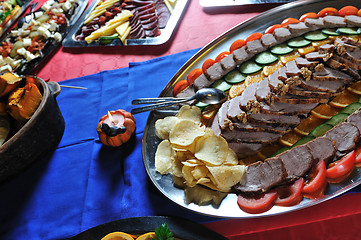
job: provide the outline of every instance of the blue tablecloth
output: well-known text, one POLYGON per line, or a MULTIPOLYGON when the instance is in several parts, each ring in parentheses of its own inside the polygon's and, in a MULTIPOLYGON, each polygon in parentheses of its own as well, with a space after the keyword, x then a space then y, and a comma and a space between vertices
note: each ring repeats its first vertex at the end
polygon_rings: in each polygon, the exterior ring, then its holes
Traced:
POLYGON ((188 211, 171 202, 156 189, 149 179, 144 168, 141 153, 141 143, 143 130, 149 113, 144 113, 136 115, 137 128, 136 135, 131 142, 119 148, 104 147, 99 141, 96 130, 96 126, 101 116, 105 115, 108 110, 124 109, 130 112, 131 108, 131 100, 138 97, 157 97, 168 81, 176 72, 197 50, 188 51, 139 63, 130 63, 129 67, 111 71, 107 71, 62 82, 61 84, 86 87, 86 90, 63 88, 57 100, 66 124, 64 135, 56 150, 37 162, 7 183, 0 185, 0 239, 57 239, 69 237, 94 226, 114 220, 131 217, 158 215, 172 215, 186 218, 201 222, 209 221, 215 219, 194 213, 188 211))

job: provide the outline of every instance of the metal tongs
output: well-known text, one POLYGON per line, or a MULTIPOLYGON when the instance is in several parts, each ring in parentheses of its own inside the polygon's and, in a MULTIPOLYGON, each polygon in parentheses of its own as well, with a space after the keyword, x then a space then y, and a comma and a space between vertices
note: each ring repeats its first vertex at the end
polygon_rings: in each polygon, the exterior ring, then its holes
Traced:
POLYGON ((133 100, 132 103, 133 105, 146 104, 153 104, 137 108, 132 109, 130 113, 135 114, 147 111, 168 107, 176 104, 183 103, 194 100, 208 104, 216 104, 221 102, 225 100, 227 96, 224 92, 218 89, 212 88, 204 88, 199 90, 192 96, 188 98, 176 98, 170 97, 148 98, 142 98, 133 100))

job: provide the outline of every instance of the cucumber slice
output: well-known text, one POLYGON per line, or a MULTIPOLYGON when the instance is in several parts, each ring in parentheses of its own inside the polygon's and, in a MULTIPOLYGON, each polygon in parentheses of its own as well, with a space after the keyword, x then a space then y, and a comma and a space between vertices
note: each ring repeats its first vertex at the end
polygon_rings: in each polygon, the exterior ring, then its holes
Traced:
POLYGON ((119 35, 117 33, 109 36, 103 36, 99 37, 99 40, 100 44, 107 44, 111 43, 114 39, 119 39, 119 35))
POLYGON ((228 73, 225 77, 225 81, 231 84, 234 84, 242 82, 246 79, 246 76, 238 71, 239 70, 232 70, 232 71, 228 73))
POLYGON ((221 80, 218 80, 211 85, 212 88, 215 88, 220 90, 224 92, 228 91, 232 86, 232 84, 230 84, 223 79, 219 79, 221 80))
POLYGON ((280 45, 273 46, 270 50, 271 53, 278 55, 284 55, 292 52, 293 50, 294 49, 290 47, 286 44, 278 44, 280 45))
POLYGON ((199 102, 198 102, 194 105, 200 108, 201 109, 205 108, 206 107, 210 105, 205 103, 199 102))
POLYGON ((353 113, 357 110, 361 108, 361 103, 357 102, 353 103, 351 103, 351 104, 347 106, 338 113, 344 113, 349 115, 353 113))
POLYGON ((341 35, 337 32, 337 29, 327 28, 323 29, 322 28, 322 33, 323 33, 330 36, 337 36, 341 35))
POLYGON ((329 130, 333 128, 333 126, 329 124, 325 123, 323 124, 322 124, 311 131, 308 136, 311 136, 316 138, 322 136, 329 130))
POLYGON ((356 28, 344 27, 340 27, 335 31, 341 34, 352 35, 357 35, 359 34, 356 28))
POLYGON ((295 143, 292 147, 293 147, 305 144, 306 143, 313 140, 315 138, 312 136, 306 136, 302 138, 295 143))
POLYGON ((339 113, 337 114, 327 121, 326 123, 330 125, 335 126, 344 121, 349 115, 345 113, 339 113))
POLYGON ((288 41, 287 44, 290 47, 295 48, 299 48, 307 46, 312 42, 302 37, 297 37, 295 38, 294 38, 288 41))
POLYGON ((258 64, 262 65, 266 65, 271 64, 278 60, 278 58, 274 55, 268 51, 263 51, 265 52, 260 53, 255 56, 255 62, 258 64))
POLYGON ((311 41, 320 41, 324 40, 328 38, 328 36, 320 31, 312 31, 314 32, 310 32, 304 35, 304 38, 311 41))
POLYGON ((263 69, 262 68, 262 67, 258 65, 258 64, 251 60, 249 61, 248 61, 242 64, 239 68, 240 72, 247 75, 255 73, 263 69))

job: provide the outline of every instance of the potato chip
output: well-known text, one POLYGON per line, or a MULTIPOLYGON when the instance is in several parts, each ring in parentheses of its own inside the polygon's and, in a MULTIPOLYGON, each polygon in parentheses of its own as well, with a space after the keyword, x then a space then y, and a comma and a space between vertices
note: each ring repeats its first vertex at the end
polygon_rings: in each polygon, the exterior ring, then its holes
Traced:
POLYGON ((192 174, 195 179, 198 180, 207 176, 208 172, 208 170, 206 166, 204 165, 198 165, 194 167, 194 170, 192 170, 192 174))
POLYGON ((189 152, 194 153, 195 149, 195 141, 193 141, 190 145, 186 146, 182 146, 177 144, 172 144, 173 149, 176 151, 185 152, 189 152))
POLYGON ((196 158, 203 161, 208 165, 213 166, 217 166, 222 164, 226 159, 228 155, 229 147, 228 149, 228 144, 225 139, 219 136, 214 135, 206 138, 201 138, 197 141, 196 146, 196 150, 195 154, 196 158))
POLYGON ((161 174, 166 174, 172 172, 173 163, 175 160, 176 153, 175 152, 172 148, 170 142, 167 140, 163 140, 158 146, 155 156, 155 167, 157 171, 161 174))
POLYGON ((189 167, 191 166, 184 165, 182 169, 182 173, 185 180, 186 185, 192 187, 196 185, 196 181, 193 176, 192 171, 195 168, 193 167, 189 167))
POLYGON ((227 195, 226 193, 216 192, 208 188, 201 186, 196 186, 192 187, 187 187, 185 188, 186 202, 188 204, 192 203, 192 202, 198 205, 206 205, 211 204, 217 207, 219 206, 221 202, 227 195))
POLYGON ((193 142, 197 137, 202 136, 205 134, 205 127, 201 126, 194 122, 190 120, 180 120, 180 121, 176 123, 176 124, 170 132, 169 135, 169 139, 172 144, 174 144, 182 146, 187 146, 193 143, 193 142))
POLYGON ((169 134, 172 129, 174 126, 179 120, 177 117, 173 116, 169 116, 162 119, 158 119, 155 123, 155 132, 157 136, 161 139, 169 139, 169 134))
POLYGON ((237 165, 239 162, 237 155, 233 150, 229 148, 228 151, 227 157, 223 164, 226 165, 237 165))
POLYGON ((184 107, 183 105, 179 111, 176 116, 180 119, 185 119, 193 121, 199 124, 201 120, 201 116, 202 116, 200 108, 193 106, 185 105, 184 107))
POLYGON ((204 163, 196 159, 192 159, 182 162, 183 165, 186 165, 190 167, 195 167, 199 165, 204 165, 204 163))
POLYGON ((208 178, 203 177, 197 180, 197 184, 205 184, 210 182, 212 181, 208 178))
POLYGON ((233 166, 217 166, 213 167, 211 166, 207 166, 208 169, 211 175, 210 177, 212 181, 216 186, 218 188, 222 190, 226 190, 230 188, 239 182, 240 182, 243 175, 245 173, 246 167, 242 165, 237 165, 233 166))

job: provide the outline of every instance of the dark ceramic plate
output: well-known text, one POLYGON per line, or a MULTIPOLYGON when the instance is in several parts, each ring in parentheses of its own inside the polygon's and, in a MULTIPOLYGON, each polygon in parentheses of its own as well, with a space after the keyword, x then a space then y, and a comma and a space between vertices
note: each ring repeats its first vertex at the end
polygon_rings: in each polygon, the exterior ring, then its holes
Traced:
POLYGON ((155 229, 160 226, 164 223, 166 223, 175 237, 184 240, 228 240, 226 238, 211 230, 210 230, 202 225, 184 219, 172 217, 154 216, 148 217, 140 217, 123 219, 103 224, 90 229, 83 232, 69 239, 70 240, 99 240, 108 234, 112 232, 118 231, 127 233, 132 234, 142 234, 148 232, 154 232, 155 229))

